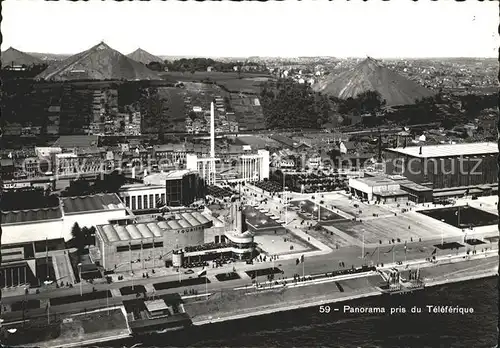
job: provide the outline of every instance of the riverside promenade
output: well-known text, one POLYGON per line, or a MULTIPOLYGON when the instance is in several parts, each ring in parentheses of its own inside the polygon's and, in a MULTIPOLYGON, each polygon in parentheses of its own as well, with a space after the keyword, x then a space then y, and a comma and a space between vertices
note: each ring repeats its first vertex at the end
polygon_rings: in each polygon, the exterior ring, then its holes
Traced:
MULTIPOLYGON (((249 284, 247 280, 239 285, 229 282, 226 287, 209 288, 208 293, 197 296, 184 296, 184 309, 190 316, 194 325, 204 325, 291 310, 349 301, 366 297, 381 296, 381 291, 376 287, 382 283, 382 277, 376 272, 372 271, 356 274, 349 274, 332 277, 326 277, 294 283, 292 278, 288 278, 285 286, 282 282, 272 283, 249 284)), ((60 314, 63 318, 60 331, 62 335, 56 338, 32 344, 42 347, 73 347, 90 345, 100 342, 117 340, 131 336, 121 302, 130 296, 110 298, 110 307, 106 308, 102 303, 94 310, 85 314, 60 314), (92 328, 87 332, 86 327, 92 328)), ((419 268, 427 287, 494 276, 498 273, 498 256, 495 249, 468 257, 462 255, 444 255, 437 258, 436 263, 423 260, 414 260, 406 265, 395 264, 387 265, 382 269, 397 267, 403 270, 419 268)), ((20 327, 21 321, 6 323, 9 328, 20 327)), ((78 303, 74 309, 79 310, 78 303)))
MULTIPOLYGON (((202 325, 274 313, 278 312, 348 301, 368 297, 379 296, 383 294, 377 287, 383 281, 380 276, 371 272, 361 275, 342 276, 299 283, 298 286, 291 284, 286 287, 281 285, 267 288, 265 283, 260 289, 252 288, 238 288, 207 300, 200 300, 185 304, 186 311, 190 313, 194 325, 202 325)), ((436 264, 418 260, 408 267, 404 266, 401 271, 420 268, 421 276, 427 287, 436 286, 458 282, 490 277, 498 275, 498 255, 495 250, 490 253, 466 259, 462 257, 446 257, 438 258, 436 264)), ((387 269, 402 266, 394 264, 382 268, 387 269)))

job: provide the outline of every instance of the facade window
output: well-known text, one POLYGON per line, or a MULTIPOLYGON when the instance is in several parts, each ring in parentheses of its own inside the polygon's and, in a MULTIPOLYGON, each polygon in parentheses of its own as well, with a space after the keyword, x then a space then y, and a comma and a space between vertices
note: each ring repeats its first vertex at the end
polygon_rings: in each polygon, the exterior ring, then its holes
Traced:
POLYGON ((155 195, 151 194, 149 196, 149 208, 151 209, 155 207, 154 200, 154 196, 155 195))
POLYGON ((160 195, 159 194, 155 194, 155 202, 158 202, 160 197, 160 195))
POLYGON ((133 196, 132 199, 132 210, 136 210, 136 196, 133 196))
POLYGON ((165 200, 165 193, 162 193, 161 196, 161 200, 163 203, 167 203, 165 200))
POLYGON ((128 196, 126 197, 125 198, 125 203, 128 208, 130 208, 130 197, 128 196))
POLYGON ((142 204, 142 196, 138 196, 137 203, 138 207, 137 208, 138 210, 142 210, 143 209, 142 204))
POLYGON ((148 207, 148 195, 144 195, 143 197, 143 201, 144 209, 147 209, 148 207))

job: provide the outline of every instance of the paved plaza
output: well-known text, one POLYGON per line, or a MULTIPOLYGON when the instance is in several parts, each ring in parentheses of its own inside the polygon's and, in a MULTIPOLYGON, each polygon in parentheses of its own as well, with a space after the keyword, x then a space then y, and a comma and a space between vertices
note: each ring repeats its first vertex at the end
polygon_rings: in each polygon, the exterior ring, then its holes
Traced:
POLYGON ((385 245, 390 240, 399 238, 403 241, 417 240, 420 238, 423 240, 439 238, 443 235, 445 237, 451 237, 464 235, 461 230, 440 221, 415 212, 406 212, 395 216, 365 220, 361 222, 357 221, 341 222, 329 225, 343 232, 354 238, 361 240, 364 238, 365 243, 379 243, 380 239, 385 245))

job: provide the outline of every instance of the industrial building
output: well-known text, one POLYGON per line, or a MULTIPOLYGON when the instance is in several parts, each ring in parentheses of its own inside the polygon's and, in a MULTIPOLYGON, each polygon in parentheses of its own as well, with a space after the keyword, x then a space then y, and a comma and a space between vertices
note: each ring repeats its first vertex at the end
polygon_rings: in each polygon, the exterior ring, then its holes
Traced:
MULTIPOLYGON (((212 227, 212 221, 205 216, 198 212, 189 212, 172 215, 170 220, 133 224, 112 224, 98 225, 96 232, 96 246, 100 253, 100 261, 105 270, 127 270, 135 260, 144 260, 148 257, 151 261, 163 259, 174 250, 180 249, 190 246, 201 245, 205 243, 205 228, 212 227)), ((156 265, 160 266, 161 261, 156 265)))
POLYGON ((11 244, 50 240, 62 238, 67 241, 72 238, 71 231, 76 222, 81 227, 90 227, 96 225, 129 218, 126 208, 116 194, 99 194, 90 196, 67 197, 61 198, 59 206, 48 208, 31 209, 18 211, 2 211, 2 245, 11 244))
POLYGON ((165 221, 148 221, 141 223, 109 224, 97 226, 96 235, 96 244, 99 254, 96 258, 106 270, 112 270, 119 272, 163 266, 167 262, 171 262, 174 267, 178 267, 183 264, 184 260, 211 260, 226 255, 235 259, 247 259, 252 257, 254 252, 254 234, 246 230, 243 216, 236 218, 237 211, 236 204, 230 208, 230 217, 228 223, 212 216, 209 212, 188 211, 173 213, 165 217, 165 221))
POLYGON ((392 175, 399 174, 414 182, 434 189, 451 188, 463 188, 487 184, 493 184, 498 182, 498 167, 497 162, 498 152, 498 144, 485 142, 477 143, 452 144, 428 146, 400 147, 385 150, 386 174, 392 175))
MULTIPOLYGON (((164 173, 156 173, 146 176, 143 180, 144 184, 157 187, 154 189, 148 187, 147 191, 152 191, 143 194, 143 203, 147 193, 150 200, 152 194, 157 194, 162 195, 158 187, 163 186, 164 188, 164 198, 162 202, 169 206, 175 207, 178 206, 188 206, 197 200, 205 198, 205 181, 200 176, 197 171, 186 169, 188 170, 177 170, 164 173)), ((144 209, 144 205, 141 202, 141 208, 137 204, 137 209, 144 209)), ((123 195, 126 197, 127 195, 124 191, 123 195)), ((148 205, 149 209, 154 208, 148 205)), ((135 194, 129 193, 128 195, 133 195, 135 194)))
POLYGON ((376 201, 384 203, 395 203, 410 201, 417 203, 433 202, 433 189, 415 183, 402 176, 398 175, 388 176, 382 175, 380 176, 369 176, 361 178, 353 178, 349 179, 349 189, 352 195, 370 201, 376 201))

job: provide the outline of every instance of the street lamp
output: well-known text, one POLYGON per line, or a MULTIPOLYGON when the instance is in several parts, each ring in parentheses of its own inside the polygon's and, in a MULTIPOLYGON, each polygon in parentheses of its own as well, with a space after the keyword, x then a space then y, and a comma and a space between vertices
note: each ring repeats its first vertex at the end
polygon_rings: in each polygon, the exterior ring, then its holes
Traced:
MULTIPOLYGON (((275 266, 274 261, 274 255, 270 256, 272 257, 272 267, 274 273, 274 264, 275 266)), ((274 238, 272 241, 273 249, 274 251, 274 238)))
POLYGON ((78 263, 79 278, 80 284, 80 295, 83 296, 82 283, 81 271, 82 263, 78 263))

